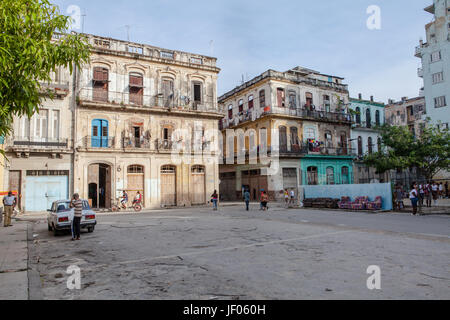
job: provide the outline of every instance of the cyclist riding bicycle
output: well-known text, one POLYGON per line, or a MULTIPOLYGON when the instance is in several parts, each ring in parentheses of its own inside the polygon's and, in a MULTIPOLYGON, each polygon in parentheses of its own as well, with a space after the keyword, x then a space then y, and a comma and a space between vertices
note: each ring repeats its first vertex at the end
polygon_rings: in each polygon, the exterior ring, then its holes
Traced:
POLYGON ((140 191, 138 191, 136 195, 134 200, 133 201, 133 205, 137 204, 141 204, 142 200, 142 194, 141 196, 140 191))
POLYGON ((126 209, 126 205, 128 201, 128 195, 124 189, 122 197, 121 204, 124 209, 126 209))

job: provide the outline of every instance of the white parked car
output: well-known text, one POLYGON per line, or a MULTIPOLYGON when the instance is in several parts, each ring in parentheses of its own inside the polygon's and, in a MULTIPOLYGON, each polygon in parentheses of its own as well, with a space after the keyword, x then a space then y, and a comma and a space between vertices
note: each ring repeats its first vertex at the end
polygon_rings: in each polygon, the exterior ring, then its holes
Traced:
MULTIPOLYGON (((47 219, 48 223, 48 230, 53 231, 55 236, 61 231, 66 230, 71 231, 71 228, 74 215, 74 209, 70 207, 70 200, 61 200, 53 202, 51 209, 48 210, 48 215, 47 219)), ((90 208, 88 201, 82 199, 83 203, 83 207, 81 223, 81 229, 87 229, 89 233, 93 232, 97 223, 96 220, 96 215, 94 211, 90 208)))

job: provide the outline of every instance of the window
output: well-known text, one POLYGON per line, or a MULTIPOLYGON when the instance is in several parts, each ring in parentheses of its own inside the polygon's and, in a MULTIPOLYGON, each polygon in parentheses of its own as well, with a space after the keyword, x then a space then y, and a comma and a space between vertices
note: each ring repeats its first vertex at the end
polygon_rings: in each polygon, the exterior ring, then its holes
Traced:
POLYGON ((243 113, 244 106, 244 102, 241 98, 241 100, 239 100, 238 105, 239 114, 243 113))
POLYGON ((377 110, 375 116, 375 121, 377 126, 381 125, 380 124, 380 112, 381 111, 377 110))
POLYGON ((316 137, 315 129, 313 128, 307 128, 305 134, 306 132, 305 137, 307 139, 315 139, 316 137))
POLYGON ((59 129, 60 115, 60 111, 58 110, 53 110, 52 113, 53 128, 51 129, 53 130, 52 134, 52 138, 56 140, 59 140, 59 129))
POLYGON ((359 107, 357 107, 356 110, 356 122, 357 124, 361 124, 361 111, 359 107))
POLYGON ((318 171, 317 167, 312 166, 307 168, 307 184, 310 185, 318 185, 318 171))
POLYGON ((326 171, 327 185, 333 185, 335 184, 334 175, 334 168, 332 167, 327 167, 326 171))
POLYGON ((371 112, 369 108, 366 111, 366 126, 367 128, 371 128, 371 112))
POLYGON ((104 102, 108 101, 108 95, 109 77, 109 73, 108 69, 100 67, 95 67, 93 73, 93 100, 96 101, 100 101, 104 102))
POLYGON ((341 176, 342 184, 349 184, 349 168, 345 166, 343 168, 342 166, 341 172, 341 176))
POLYGON ((363 143, 362 138, 360 135, 358 138, 358 155, 361 156, 363 155, 363 143))
POLYGON ((203 60, 201 58, 191 57, 190 60, 191 63, 196 64, 203 64, 203 60))
POLYGON ((91 146, 94 148, 107 148, 109 145, 109 138, 108 136, 109 132, 108 121, 103 119, 94 119, 92 122, 92 129, 91 146))
POLYGON ((435 51, 437 52, 433 52, 431 55, 431 61, 432 63, 438 61, 442 60, 441 59, 441 52, 439 51, 435 51))
POLYGON ((432 83, 434 84, 438 83, 443 82, 444 78, 443 77, 443 72, 440 72, 432 74, 432 83))
POLYGON ((308 110, 313 104, 313 97, 312 93, 307 92, 306 95, 306 106, 308 110))
POLYGON ((176 172, 176 170, 175 166, 167 165, 161 167, 161 173, 175 174, 176 172))
POLYGON ((130 73, 129 78, 129 102, 132 104, 142 105, 143 103, 143 75, 142 75, 138 73, 130 73))
POLYGON ((205 167, 200 165, 194 165, 191 170, 192 173, 205 173, 205 167))
POLYGON ((285 107, 285 93, 284 89, 280 88, 278 88, 277 91, 277 97, 278 107, 285 107))
POLYGON ((194 102, 201 103, 202 101, 202 84, 199 82, 194 82, 193 84, 194 102))
POLYGON ((368 153, 371 154, 373 153, 373 142, 371 137, 369 137, 368 140, 368 153))
POLYGON ((231 103, 228 107, 228 118, 231 120, 233 117, 233 106, 231 103))
POLYGON ((287 128, 284 126, 280 126, 279 129, 279 148, 280 152, 286 152, 287 150, 287 128))
POLYGON ((323 98, 325 111, 328 112, 332 111, 331 110, 330 97, 329 95, 324 95, 323 98))
POLYGON ((129 174, 143 174, 144 172, 144 167, 139 165, 130 165, 127 170, 129 174))
POLYGON ((254 99, 253 95, 250 95, 248 98, 248 109, 253 109, 254 105, 254 99))
POLYGON ((296 93, 294 91, 290 91, 289 94, 289 108, 294 109, 298 108, 297 107, 296 98, 296 93))
POLYGON ((167 78, 163 78, 162 81, 162 92, 165 106, 166 104, 166 103, 173 99, 174 87, 174 81, 171 79, 167 78))
POLYGON ((325 137, 326 147, 328 148, 332 148, 333 145, 332 140, 332 136, 331 131, 325 131, 325 137))
POLYGON ((434 98, 435 108, 444 107, 446 106, 446 98, 445 96, 441 96, 441 97, 434 98))
POLYGON ((382 141, 380 137, 378 137, 377 140, 377 146, 378 150, 376 151, 381 152, 382 148, 382 141))
POLYGON ((40 109, 38 114, 36 115, 35 120, 35 127, 34 138, 38 140, 45 141, 47 140, 48 136, 48 122, 49 111, 45 109, 40 109))
POLYGON ((263 109, 266 107, 265 102, 265 90, 261 90, 259 93, 259 100, 260 108, 264 108, 263 109))
POLYGON ((297 146, 299 146, 299 142, 298 131, 297 127, 291 127, 290 130, 291 140, 291 144, 297 146))

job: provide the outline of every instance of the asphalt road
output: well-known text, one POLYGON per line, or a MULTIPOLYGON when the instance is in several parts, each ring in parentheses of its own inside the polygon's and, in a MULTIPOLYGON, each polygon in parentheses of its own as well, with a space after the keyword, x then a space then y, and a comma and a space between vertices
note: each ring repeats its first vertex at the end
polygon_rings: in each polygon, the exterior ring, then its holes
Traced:
POLYGON ((98 226, 93 234, 83 233, 81 241, 72 242, 69 235, 56 237, 49 233, 44 220, 35 222, 33 228, 35 240, 30 248, 30 263, 40 276, 40 284, 30 288, 31 296, 47 299, 304 299, 450 299, 450 216, 412 216, 404 214, 373 214, 335 211, 301 210, 274 208, 267 212, 258 211, 256 204, 249 213, 241 207, 223 207, 217 212, 202 208, 153 211, 136 215, 98 216, 98 226), (379 266, 381 271, 381 290, 368 290, 367 285, 367 268, 372 265, 379 266), (77 265, 81 271, 81 290, 69 290, 66 283, 68 278, 67 267, 77 265))

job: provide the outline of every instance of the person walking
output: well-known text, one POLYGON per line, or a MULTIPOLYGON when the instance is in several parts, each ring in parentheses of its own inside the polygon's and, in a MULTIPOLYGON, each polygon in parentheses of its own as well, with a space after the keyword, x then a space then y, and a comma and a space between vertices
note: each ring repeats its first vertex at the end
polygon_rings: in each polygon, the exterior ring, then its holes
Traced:
POLYGON ((72 199, 70 204, 70 208, 74 208, 74 215, 72 223, 72 241, 76 240, 80 240, 81 234, 81 224, 83 205, 83 201, 80 199, 79 194, 75 193, 72 199))
POLYGON ((444 198, 444 188, 442 182, 440 182, 439 185, 439 198, 442 199, 444 198))
POLYGON ((295 205, 295 191, 292 189, 290 193, 290 198, 289 207, 292 203, 292 205, 295 205))
POLYGON ((425 195, 424 192, 424 186, 425 185, 421 184, 419 186, 419 209, 420 211, 422 207, 423 207, 425 195))
POLYGON ((434 202, 435 207, 438 203, 438 195, 439 191, 438 187, 439 188, 437 183, 435 182, 433 182, 432 189, 432 195, 434 202))
POLYGON ((402 207, 403 197, 403 190, 400 184, 397 184, 395 188, 395 209, 398 209, 396 210, 401 211, 402 207))
POLYGON ((246 206, 246 211, 249 211, 250 195, 250 193, 248 189, 246 189, 244 193, 244 199, 246 206))
POLYGON ((11 217, 13 213, 13 209, 16 203, 16 198, 11 191, 9 191, 7 197, 6 195, 3 199, 4 211, 5 216, 4 219, 4 227, 7 227, 12 226, 11 221, 11 217))
POLYGON ((409 197, 412 204, 413 210, 412 215, 416 215, 417 213, 417 207, 419 194, 417 188, 418 190, 417 184, 413 182, 412 189, 410 192, 409 197))
POLYGON ((286 208, 288 208, 289 204, 289 194, 287 189, 284 190, 285 207, 286 208))
MULTIPOLYGON (((260 199, 261 199, 265 191, 264 189, 261 189, 260 199)), ((264 210, 263 205, 262 207, 262 202, 260 202, 260 210, 264 210)))
POLYGON ((424 193, 426 201, 426 205, 427 207, 431 207, 432 199, 432 191, 431 182, 429 181, 425 184, 424 189, 424 193))
POLYGON ((269 201, 269 199, 268 194, 264 191, 261 197, 261 204, 264 211, 268 210, 268 206, 267 205, 269 201))
POLYGON ((218 199, 219 197, 217 193, 217 190, 214 190, 214 192, 211 196, 211 200, 213 204, 213 210, 216 211, 218 210, 218 199))

